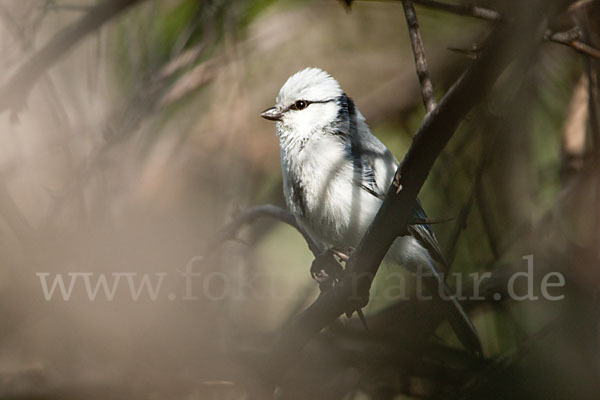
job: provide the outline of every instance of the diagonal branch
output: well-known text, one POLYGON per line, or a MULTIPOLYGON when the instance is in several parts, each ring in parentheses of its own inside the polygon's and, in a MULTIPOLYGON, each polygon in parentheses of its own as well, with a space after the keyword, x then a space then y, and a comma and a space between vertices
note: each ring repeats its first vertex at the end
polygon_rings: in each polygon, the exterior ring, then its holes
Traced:
POLYGON ((457 395, 451 398, 454 400, 462 400, 472 398, 477 398, 478 392, 487 384, 494 381, 499 375, 518 362, 542 340, 549 335, 558 327, 560 322, 565 322, 555 319, 545 325, 540 329, 525 339, 518 348, 501 357, 493 363, 489 365, 469 380, 457 394, 457 395))
POLYGON ((413 1, 409 0, 403 0, 402 2, 411 41, 415 63, 416 70, 420 85, 422 98, 427 112, 431 112, 436 107, 436 101, 432 83, 430 78, 422 40, 413 1))
POLYGON ((30 56, 7 81, 0 88, 0 114, 10 108, 18 110, 23 106, 30 91, 44 73, 58 61, 60 57, 67 52, 84 37, 98 28, 131 6, 145 0, 106 0, 91 8, 86 14, 73 24, 68 26, 56 34, 41 49, 30 56))
POLYGON ((458 216, 454 231, 451 237, 450 244, 448 248, 446 260, 450 267, 454 261, 456 254, 457 245, 460 238, 467 225, 467 220, 470 214, 478 190, 481 185, 484 170, 487 163, 487 155, 485 149, 476 171, 476 175, 474 180, 467 200, 461 209, 458 216))

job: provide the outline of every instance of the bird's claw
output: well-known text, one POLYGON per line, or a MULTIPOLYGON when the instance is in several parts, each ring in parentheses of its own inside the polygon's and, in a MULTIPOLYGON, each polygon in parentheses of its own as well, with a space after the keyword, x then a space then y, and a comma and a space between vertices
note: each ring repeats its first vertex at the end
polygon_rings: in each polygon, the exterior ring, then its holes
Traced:
MULTIPOLYGON (((328 249, 315 258, 311 266, 310 271, 312 278, 318 282, 322 292, 330 289, 340 283, 345 274, 345 270, 335 257, 337 257, 342 261, 346 262, 349 258, 354 250, 352 247, 344 251, 337 249, 328 249)), ((357 313, 364 327, 368 330, 365 318, 362 312, 362 308, 368 303, 368 293, 366 298, 361 297, 361 304, 357 307, 350 310, 346 311, 346 316, 351 319, 353 312, 357 313)))
POLYGON ((338 257, 341 261, 346 262, 347 262, 355 250, 353 247, 349 247, 345 250, 341 250, 336 248, 332 248, 331 251, 334 255, 338 257))
POLYGON ((312 278, 319 282, 321 289, 327 289, 333 286, 341 277, 343 273, 343 268, 335 258, 333 250, 326 250, 315 258, 311 266, 310 271, 312 278))

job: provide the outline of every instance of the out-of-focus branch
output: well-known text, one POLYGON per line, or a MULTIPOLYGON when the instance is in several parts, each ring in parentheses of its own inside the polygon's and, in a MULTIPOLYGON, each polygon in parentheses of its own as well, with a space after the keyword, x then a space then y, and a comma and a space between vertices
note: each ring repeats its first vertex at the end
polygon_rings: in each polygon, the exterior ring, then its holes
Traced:
MULTIPOLYGON (((586 61, 588 104, 588 116, 589 142, 590 166, 598 172, 600 165, 600 56, 596 58, 588 57, 586 61)), ((576 22, 581 26, 583 38, 593 46, 600 47, 600 26, 598 22, 600 19, 600 2, 596 1, 585 4, 577 9, 574 13, 576 22)), ((598 258, 598 252, 597 247, 600 243, 600 210, 596 207, 595 212, 594 241, 593 250, 598 258)), ((600 186, 596 177, 595 182, 594 194, 596 203, 600 200, 600 186)))
POLYGON ((13 231, 18 239, 24 244, 30 243, 35 237, 35 231, 25 216, 20 210, 17 204, 9 192, 3 180, 0 178, 0 214, 4 220, 13 231))
POLYGON ((476 189, 476 199, 478 208, 482 223, 494 260, 498 260, 502 255, 499 246, 500 241, 498 235, 497 228, 494 223, 492 211, 490 207, 490 202, 487 196, 483 181, 476 189))
MULTIPOLYGON (((592 149, 591 150, 597 163, 600 153, 600 51, 596 51, 594 58, 587 58, 588 104, 588 115, 592 149)), ((583 38, 593 46, 597 48, 600 47, 600 28, 598 22, 600 15, 600 2, 596 1, 585 4, 575 12, 575 19, 581 27, 583 38)))
POLYGON ((475 398, 479 398, 479 390, 487 384, 497 378, 497 376, 519 361, 536 345, 544 338, 554 331, 558 325, 558 319, 550 322, 533 334, 526 338, 524 342, 516 349, 497 360, 492 364, 483 369, 483 371, 477 374, 468 382, 464 386, 453 400, 463 400, 475 398))
POLYGON ((206 84, 213 80, 218 74, 222 66, 229 62, 223 57, 216 57, 199 64, 195 66, 180 77, 177 80, 164 94, 160 99, 158 104, 162 107, 172 104, 206 84))
POLYGON ((201 43, 191 48, 184 51, 180 54, 175 57, 159 70, 156 77, 152 80, 157 81, 169 78, 182 69, 190 65, 200 58, 203 52, 206 47, 206 42, 202 41, 201 43))
POLYGON ((9 12, 6 8, 5 4, 0 3, 0 17, 2 18, 3 26, 17 39, 22 42, 26 41, 23 31, 19 25, 15 21, 13 16, 9 12))
POLYGON ((538 2, 532 6, 527 19, 500 25, 492 34, 480 56, 444 97, 438 106, 426 116, 413 141, 412 145, 397 171, 394 182, 388 190, 382 205, 370 227, 346 265, 347 272, 338 285, 320 295, 314 303, 285 328, 276 343, 262 375, 268 384, 274 386, 309 340, 343 313, 361 308, 366 304, 371 284, 388 249, 397 237, 405 233, 416 198, 435 161, 467 113, 485 98, 496 80, 511 60, 521 54, 534 51, 535 41, 523 41, 521 37, 534 37, 546 15, 549 4, 538 2))
POLYGON ((402 2, 414 56, 416 71, 420 84, 422 98, 427 112, 431 112, 436 107, 436 101, 432 83, 429 74, 428 68, 416 13, 412 0, 403 0, 402 2))
MULTIPOLYGON (((16 203, 11 196, 5 183, 1 181, 0 186, 0 201, 2 213, 7 223, 13 230, 22 243, 26 243, 36 238, 36 229, 30 225, 26 217, 20 211, 16 203)), ((54 85, 50 77, 46 76, 42 81, 45 87, 45 93, 51 114, 57 126, 67 121, 65 108, 58 96, 54 85)), ((0 18, 20 47, 23 54, 28 50, 29 42, 22 29, 15 21, 3 4, 0 4, 0 18)), ((71 166, 71 158, 65 149, 66 160, 71 166)), ((79 191, 78 195, 82 194, 79 191)))
POLYGON ((263 217, 268 217, 273 218, 294 227, 297 231, 301 233, 311 251, 316 257, 319 253, 319 246, 315 243, 302 226, 299 225, 295 217, 291 212, 276 206, 269 204, 249 208, 242 212, 235 217, 233 221, 223 228, 212 238, 208 247, 209 250, 223 242, 234 238, 239 230, 244 226, 252 223, 256 220, 263 217))
POLYGON ((573 92, 563 129, 562 152, 561 156, 562 160, 561 173, 564 183, 568 182, 572 176, 576 174, 583 168, 586 145, 586 129, 588 117, 588 84, 586 75, 582 75, 573 92))
POLYGON ((58 32, 39 50, 31 55, 0 88, 0 113, 8 109, 19 110, 25 102, 30 91, 44 73, 51 67, 68 51, 85 36, 94 31, 117 15, 135 4, 146 0, 106 0, 93 7, 82 17, 78 21, 58 32))
POLYGON ((598 0, 578 0, 569 5, 568 10, 569 12, 573 12, 577 10, 582 7, 586 6, 598 0))

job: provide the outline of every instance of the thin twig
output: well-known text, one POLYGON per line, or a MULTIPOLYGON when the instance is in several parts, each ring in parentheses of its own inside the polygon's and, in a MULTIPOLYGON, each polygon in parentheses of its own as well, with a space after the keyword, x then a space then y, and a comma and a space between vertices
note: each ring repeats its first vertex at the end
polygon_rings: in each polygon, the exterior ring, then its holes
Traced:
POLYGON ((412 0, 403 0, 402 3, 411 41, 415 63, 416 70, 420 85, 422 98, 427 112, 431 112, 436 106, 436 101, 432 83, 429 74, 428 68, 416 13, 412 0))
POLYGON ((490 21, 502 21, 502 16, 498 11, 475 5, 450 4, 432 0, 413 0, 414 3, 424 7, 446 11, 463 16, 467 16, 490 21))
POLYGON ((577 10, 578 8, 586 6, 598 0, 579 0, 577 1, 576 1, 570 5, 569 4, 568 10, 569 12, 573 12, 577 10))
POLYGON ((589 110, 588 106, 589 102, 589 87, 587 79, 587 74, 583 73, 573 91, 572 95, 563 127, 563 136, 561 152, 561 176, 563 185, 566 185, 569 181, 580 173, 584 166, 586 149, 586 132, 589 110))
MULTIPOLYGON (((503 21, 503 15, 497 11, 487 8, 475 5, 450 4, 434 0, 412 0, 413 3, 419 6, 443 11, 462 16, 467 16, 489 21, 498 22, 503 21)), ((548 32, 545 36, 545 40, 570 47, 583 54, 591 56, 600 59, 600 50, 579 39, 572 39, 572 31, 579 28, 575 27, 568 31, 562 32, 548 32)), ((591 1, 582 1, 579 7, 590 2, 591 1)), ((572 11, 577 3, 569 7, 569 11, 572 11)), ((392 0, 395 1, 401 1, 405 4, 404 0, 392 0)), ((456 51, 460 49, 452 49, 456 51)))
POLYGON ((499 241, 496 227, 493 221, 492 211, 489 206, 489 200, 487 196, 483 182, 477 187, 476 197, 477 204, 483 227, 487 237, 491 252, 495 260, 498 260, 502 255, 502 254, 499 248, 499 241))
POLYGON ((273 218, 294 227, 297 231, 301 233, 312 253, 316 256, 320 254, 320 248, 312 239, 304 229, 298 223, 295 217, 291 212, 276 206, 269 204, 249 208, 235 217, 233 221, 219 231, 211 240, 207 247, 208 250, 213 249, 223 242, 235 238, 236 234, 243 226, 251 224, 256 220, 263 217, 268 217, 273 218))
POLYGON ((7 8, 5 4, 0 3, 0 17, 2 18, 3 26, 16 38, 24 44, 27 40, 23 31, 19 25, 15 22, 15 18, 11 15, 7 8))
POLYGON ((455 225, 454 233, 452 235, 446 256, 446 260, 449 266, 451 266, 456 255, 456 247, 460 237, 467 225, 467 220, 473 205, 475 197, 475 194, 480 186, 485 166, 485 159, 486 155, 484 154, 477 169, 476 176, 474 180, 468 197, 466 202, 461 209, 455 225))
POLYGON ((454 220, 457 218, 451 217, 429 217, 427 218, 416 218, 412 219, 409 223, 409 225, 428 225, 439 224, 449 222, 454 220))
POLYGON ((600 50, 580 40, 581 34, 581 29, 577 26, 567 31, 561 32, 555 32, 547 31, 545 35, 545 39, 552 42, 568 46, 583 54, 599 59, 600 59, 600 50))
MULTIPOLYGON (((462 16, 466 16, 491 21, 502 21, 502 15, 498 12, 494 10, 474 5, 451 4, 434 0, 412 0, 413 3, 420 6, 431 9, 439 10, 462 16)), ((363 0, 366 1, 383 1, 381 0, 363 0)), ((393 1, 405 1, 403 0, 390 0, 393 1)))
POLYGON ((537 344, 551 333, 558 326, 559 320, 555 319, 544 326, 538 331, 528 337, 519 347, 500 358, 486 368, 480 373, 473 377, 457 394, 454 400, 461 400, 471 398, 474 393, 485 384, 490 382, 501 373, 511 366, 515 364, 519 361, 537 344))
MULTIPOLYGON (((455 226, 455 230, 451 238, 447 253, 447 261, 449 266, 451 266, 454 260, 456 253, 456 247, 459 239, 463 231, 467 225, 467 220, 477 195, 477 194, 481 189, 483 177, 483 173, 489 164, 492 150, 490 146, 488 146, 483 149, 476 171, 476 175, 468 198, 466 202, 459 213, 458 220, 455 226)), ((463 168, 467 168, 464 164, 463 168)))
POLYGON ((36 236, 36 232, 33 226, 32 227, 25 215, 21 211, 19 207, 11 195, 2 178, 0 178, 0 214, 2 218, 13 231, 17 238, 24 244, 29 244, 36 236))

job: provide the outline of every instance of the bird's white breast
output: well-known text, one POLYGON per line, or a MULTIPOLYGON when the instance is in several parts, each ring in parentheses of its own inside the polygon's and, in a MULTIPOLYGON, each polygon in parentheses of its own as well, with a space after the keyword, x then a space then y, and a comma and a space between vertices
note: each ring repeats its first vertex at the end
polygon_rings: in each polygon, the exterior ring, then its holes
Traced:
POLYGON ((303 142, 302 149, 282 147, 282 162, 284 193, 288 206, 313 237, 327 247, 337 247, 343 249, 356 246, 380 207, 382 201, 353 183, 353 167, 346 154, 342 140, 332 134, 323 134, 303 142))

